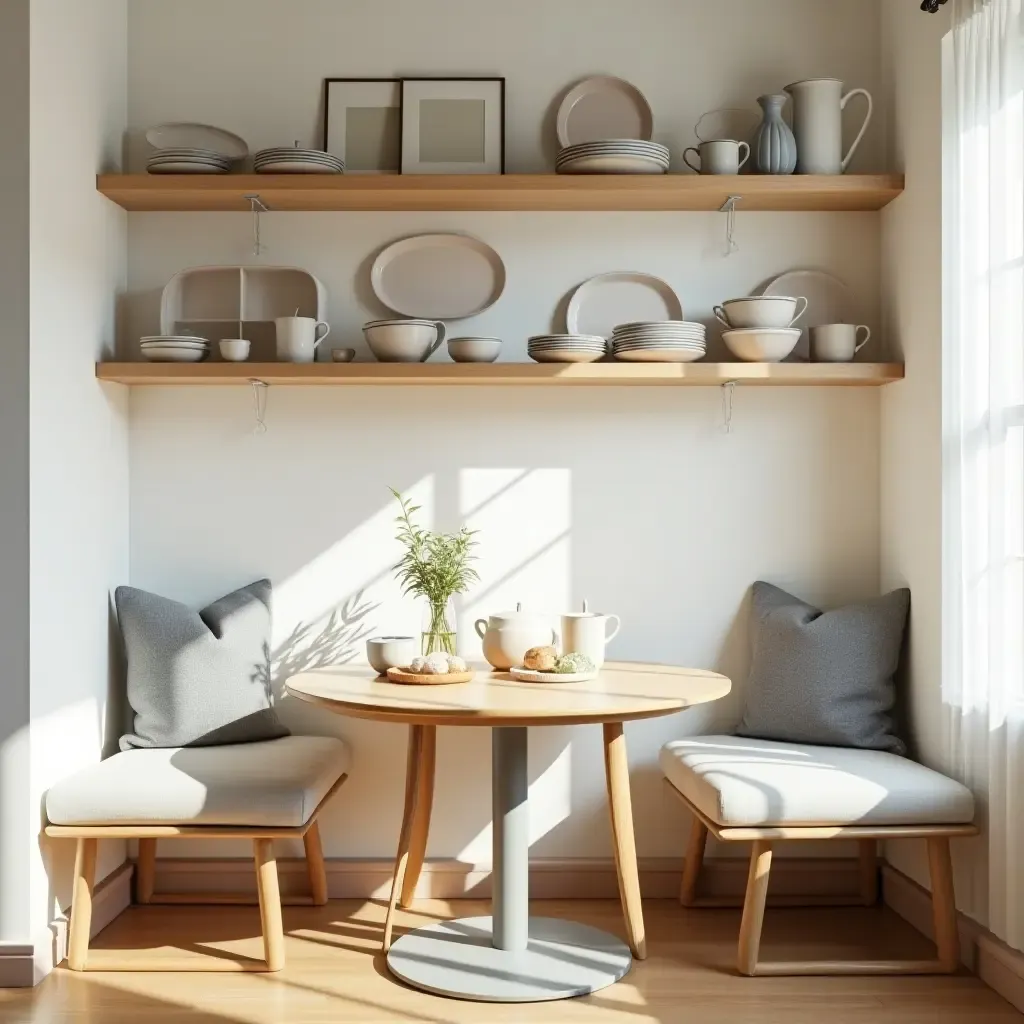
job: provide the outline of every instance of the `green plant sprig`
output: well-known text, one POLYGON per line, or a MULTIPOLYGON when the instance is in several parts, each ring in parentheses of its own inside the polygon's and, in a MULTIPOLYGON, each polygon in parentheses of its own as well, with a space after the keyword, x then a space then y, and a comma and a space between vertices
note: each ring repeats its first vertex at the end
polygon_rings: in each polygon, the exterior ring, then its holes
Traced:
POLYGON ((472 553, 477 544, 474 539, 476 532, 463 527, 458 534, 438 534, 419 528, 411 517, 421 509, 407 501, 398 490, 389 488, 400 504, 402 511, 396 522, 399 528, 397 538, 406 548, 405 554, 393 568, 397 574, 405 595, 419 595, 435 607, 444 605, 453 595, 465 593, 480 577, 471 564, 477 557, 472 553))

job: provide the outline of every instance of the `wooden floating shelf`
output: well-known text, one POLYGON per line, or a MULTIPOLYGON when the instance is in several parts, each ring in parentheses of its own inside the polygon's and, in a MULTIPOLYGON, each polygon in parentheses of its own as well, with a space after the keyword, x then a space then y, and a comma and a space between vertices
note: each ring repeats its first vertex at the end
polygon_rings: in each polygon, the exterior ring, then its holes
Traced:
POLYGON ((316 175, 140 175, 99 175, 96 185, 101 193, 128 211, 250 211, 251 205, 244 196, 257 194, 270 211, 718 211, 730 196, 741 196, 738 211, 880 211, 904 191, 903 175, 770 176, 628 175, 393 175, 371 176, 316 175))
POLYGON ((385 364, 377 363, 343 364, 234 363, 218 362, 191 364, 134 362, 97 363, 96 374, 100 380, 135 386, 247 386, 253 379, 271 385, 346 386, 716 386, 732 382, 760 386, 880 386, 904 379, 904 368, 901 364, 717 363, 668 364, 608 363, 580 364, 385 364))

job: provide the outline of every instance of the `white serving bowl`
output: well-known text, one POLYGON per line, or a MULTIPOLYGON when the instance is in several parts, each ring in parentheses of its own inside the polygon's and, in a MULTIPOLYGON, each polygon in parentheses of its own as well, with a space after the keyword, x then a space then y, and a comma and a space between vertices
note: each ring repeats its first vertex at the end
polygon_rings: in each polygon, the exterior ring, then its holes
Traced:
POLYGON ((239 362, 247 360, 249 356, 251 345, 250 341, 245 339, 221 339, 219 343, 220 354, 224 360, 234 362, 239 362))
POLYGON ((754 296, 728 300, 715 309, 716 316, 723 325, 731 329, 783 329, 791 327, 806 312, 807 304, 806 299, 780 296, 754 296), (804 308, 797 309, 802 302, 804 308))
POLYGON ((780 362, 792 353, 801 337, 802 333, 801 329, 737 329, 723 332, 722 338, 732 354, 741 360, 749 362, 780 362))
POLYGON ((413 659, 420 655, 420 643, 415 637, 387 636, 370 639, 366 642, 367 659, 372 667, 381 675, 386 675, 388 668, 407 668, 413 659))
POLYGON ((448 352, 453 361, 463 363, 494 363, 498 358, 501 351, 502 343, 499 339, 479 337, 463 337, 451 339, 447 342, 448 352))
POLYGON ((439 322, 433 323, 421 321, 393 321, 385 323, 376 323, 364 327, 364 335, 373 354, 380 362, 425 362, 442 343, 445 335, 444 323, 439 322))

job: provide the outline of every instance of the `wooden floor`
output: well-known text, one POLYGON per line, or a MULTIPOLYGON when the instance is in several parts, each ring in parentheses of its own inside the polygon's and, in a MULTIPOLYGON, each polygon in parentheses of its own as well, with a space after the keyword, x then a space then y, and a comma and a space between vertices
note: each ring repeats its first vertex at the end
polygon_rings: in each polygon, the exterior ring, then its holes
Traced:
MULTIPOLYGON (((1019 1014, 973 976, 905 978, 741 978, 732 971, 740 913, 729 910, 685 910, 673 901, 645 901, 649 956, 617 985, 582 1000, 524 1006, 496 1006, 452 1001, 410 990, 390 978, 379 950, 385 907, 344 900, 321 908, 285 907, 288 967, 280 974, 76 974, 60 968, 35 990, 0 990, 0 1020, 5 1024, 69 1022, 84 1024, 345 1024, 352 1022, 416 1022, 420 1024, 472 1024, 490 1022, 583 1022, 587 1024, 932 1024, 1021 1024, 1019 1014)), ((888 910, 769 910, 765 934, 765 950, 771 957, 894 956, 921 957, 929 949, 918 934, 888 910)), ((105 948, 145 948, 177 961, 205 950, 227 950, 260 957, 256 908, 137 907, 120 916, 94 943, 98 962, 105 948)), ((582 920, 622 935, 619 901, 533 903, 534 913, 582 920)), ((425 903, 399 917, 400 930, 445 916, 486 912, 483 903, 425 903)))

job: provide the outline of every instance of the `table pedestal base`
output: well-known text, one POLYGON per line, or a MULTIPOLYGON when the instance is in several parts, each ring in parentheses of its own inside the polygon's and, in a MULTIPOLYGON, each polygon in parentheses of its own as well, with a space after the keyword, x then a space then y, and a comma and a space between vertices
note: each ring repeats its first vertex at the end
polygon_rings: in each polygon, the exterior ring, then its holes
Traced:
POLYGON ((486 1002, 535 1002, 564 999, 588 994, 614 984, 627 973, 633 960, 629 947, 616 937, 590 926, 551 918, 530 918, 528 948, 516 951, 499 950, 492 943, 492 917, 474 917, 441 922, 408 933, 393 944, 386 960, 391 973, 414 987, 443 996, 486 1002))

